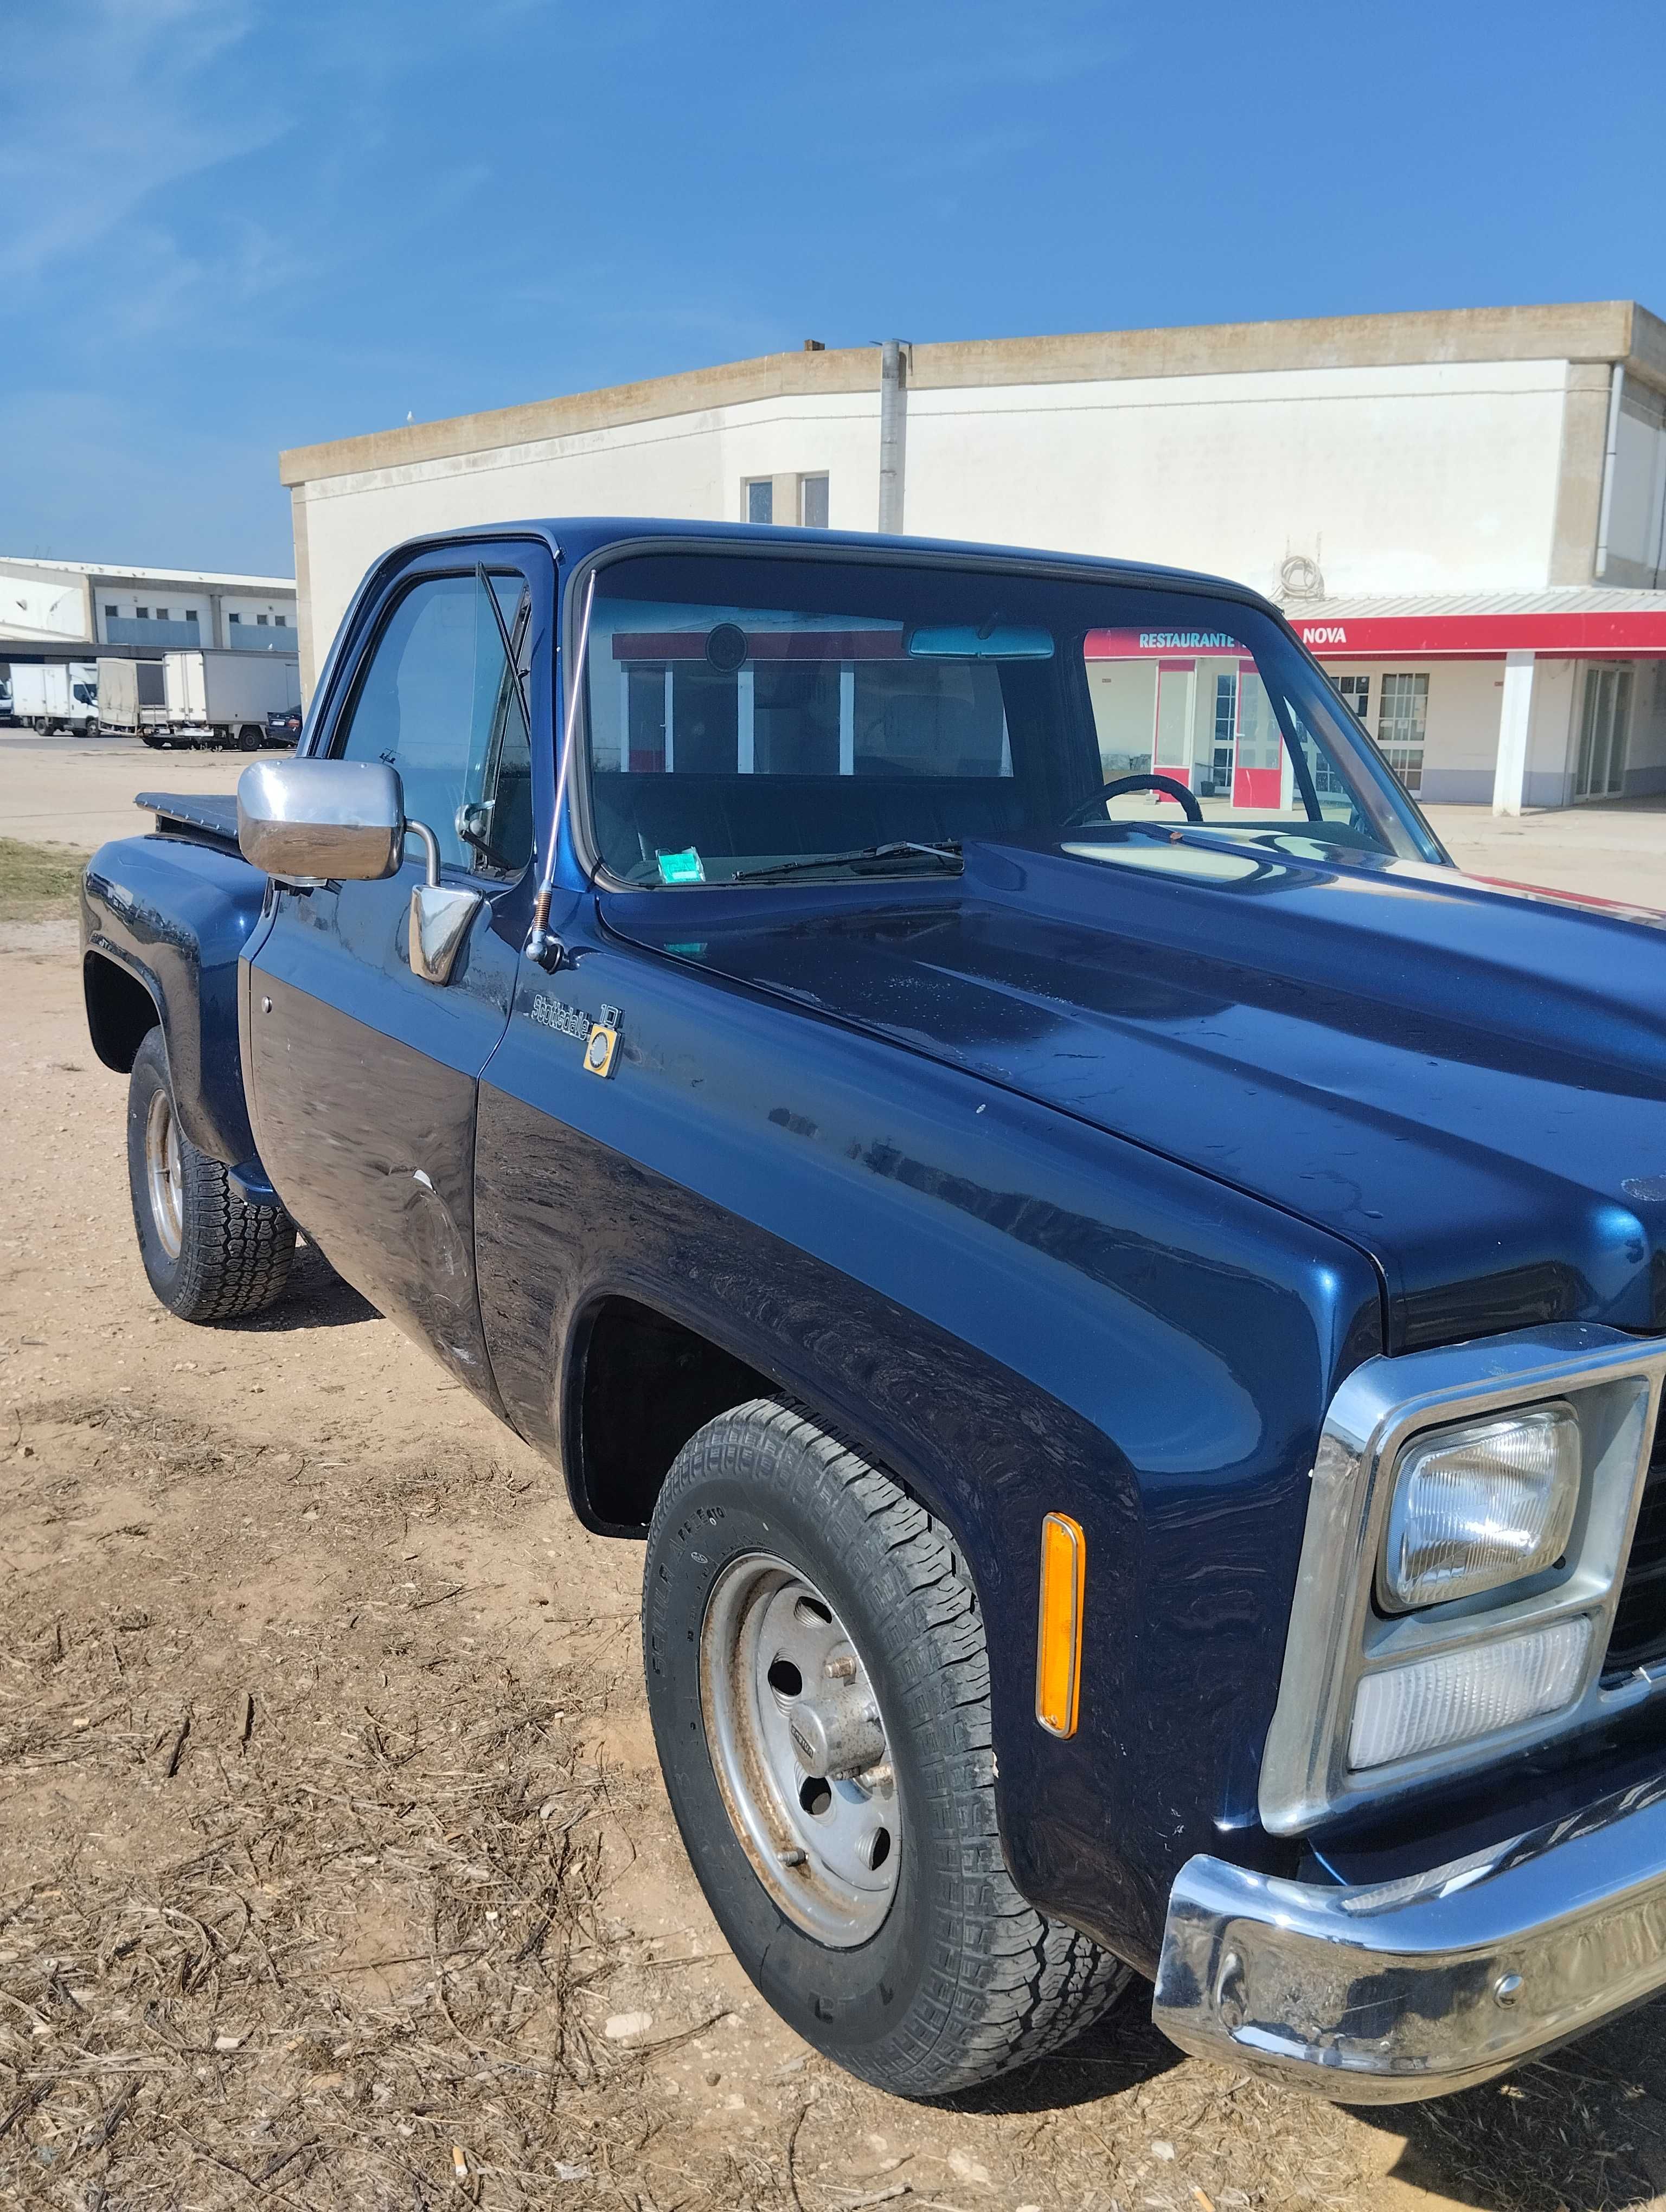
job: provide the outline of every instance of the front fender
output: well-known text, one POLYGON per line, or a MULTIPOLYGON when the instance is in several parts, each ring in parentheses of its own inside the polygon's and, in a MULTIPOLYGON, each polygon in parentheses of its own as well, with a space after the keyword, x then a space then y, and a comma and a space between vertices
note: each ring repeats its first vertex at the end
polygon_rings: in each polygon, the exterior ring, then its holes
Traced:
POLYGON ((179 1119, 193 1145, 230 1168, 252 1162, 256 1151, 242 1085, 238 1037, 238 961, 260 917, 266 878, 235 854, 182 838, 152 835, 112 841, 95 852, 83 875, 82 898, 83 965, 93 1046, 105 1063, 123 1071, 132 1061, 121 1030, 95 1018, 93 1000, 101 981, 94 963, 108 962, 149 994, 163 1030, 179 1119))

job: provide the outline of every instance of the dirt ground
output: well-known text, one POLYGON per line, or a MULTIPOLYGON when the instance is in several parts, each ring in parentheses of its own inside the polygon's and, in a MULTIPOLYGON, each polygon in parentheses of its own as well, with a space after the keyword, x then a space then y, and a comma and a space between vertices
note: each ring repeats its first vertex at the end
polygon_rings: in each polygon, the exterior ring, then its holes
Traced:
MULTIPOLYGON (((246 758, 230 752, 146 749, 137 739, 44 738, 23 730, 0 728, 0 835, 92 849, 106 838, 131 834, 135 823, 132 794, 141 787, 195 793, 231 791, 246 758)), ((1433 826, 1461 866, 1476 874, 1542 884, 1653 908, 1666 908, 1666 799, 1615 806, 1583 807, 1500 821, 1484 807, 1437 806, 1427 810, 1433 826)))
POLYGON ((914 2212, 1248 2212, 1290 2205, 1581 2212, 1651 2203, 1666 2183, 1666 2008, 1657 2006, 1503 2083, 1429 2106, 1347 2112, 1181 2057, 1150 2027, 1144 1988, 1070 2057, 947 2109, 909 2106, 849 2081, 775 2020, 729 1957, 684 1861, 655 1767, 639 1678, 636 1547, 589 1538, 569 1516, 558 1477, 306 1251, 287 1303, 248 1323, 205 1331, 173 1322, 151 1299, 135 1252, 123 1167, 124 1085, 94 1061, 83 1031, 72 926, 51 915, 0 926, 0 1456, 8 1473, 0 1553, 0 2201, 65 2208, 570 2206, 914 2212))

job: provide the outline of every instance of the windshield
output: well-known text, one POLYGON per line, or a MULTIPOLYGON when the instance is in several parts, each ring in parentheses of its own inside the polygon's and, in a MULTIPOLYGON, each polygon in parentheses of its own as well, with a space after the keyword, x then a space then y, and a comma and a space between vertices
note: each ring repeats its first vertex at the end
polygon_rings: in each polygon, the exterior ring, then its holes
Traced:
POLYGON ((1438 861, 1443 855, 1390 772, 1319 672, 1268 618, 1224 598, 985 570, 690 552, 620 559, 598 572, 586 674, 588 813, 603 865, 614 878, 639 888, 948 872, 973 839, 1039 845, 1087 861, 1167 866, 1164 848, 1262 849, 1305 858, 1360 854, 1438 861))

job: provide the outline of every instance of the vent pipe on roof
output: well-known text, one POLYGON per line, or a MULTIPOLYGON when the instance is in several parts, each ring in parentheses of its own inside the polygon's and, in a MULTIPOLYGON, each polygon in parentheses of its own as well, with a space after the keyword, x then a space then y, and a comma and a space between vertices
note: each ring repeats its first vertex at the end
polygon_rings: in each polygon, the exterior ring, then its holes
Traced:
POLYGON ((1624 366, 1616 361, 1612 368, 1609 406, 1601 491, 1597 537, 1593 574, 1595 580, 1599 582, 1605 577, 1608 563, 1608 545, 1619 423, 1624 392, 1624 366))
POLYGON ((883 342, 882 356, 880 420, 880 460, 878 528, 881 533, 897 534, 903 532, 907 393, 907 346, 894 339, 883 342))

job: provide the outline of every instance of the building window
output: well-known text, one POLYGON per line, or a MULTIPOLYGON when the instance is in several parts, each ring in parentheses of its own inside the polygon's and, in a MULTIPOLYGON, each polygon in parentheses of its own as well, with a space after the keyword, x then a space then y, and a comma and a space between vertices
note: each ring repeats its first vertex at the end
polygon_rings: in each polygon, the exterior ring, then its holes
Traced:
POLYGON ((1338 694, 1361 723, 1368 722, 1371 680, 1369 675, 1343 675, 1335 679, 1338 694))
POLYGON ((139 605, 136 609, 136 618, 139 620, 148 620, 149 617, 149 611, 148 607, 139 605))
POLYGON ((104 613, 106 619, 119 619, 119 610, 117 605, 106 605, 104 613))
POLYGON ((232 625, 237 625, 240 624, 242 618, 240 614, 237 612, 230 612, 228 616, 228 623, 232 625))
POLYGON ((1429 678, 1427 673, 1385 673, 1381 679, 1377 740, 1380 750, 1408 791, 1415 793, 1421 787, 1429 678))
POLYGON ((165 622, 170 619, 169 610, 165 606, 159 605, 155 611, 155 619, 161 622, 165 622))
POLYGON ((287 617, 282 614, 274 616, 274 626, 280 627, 287 627, 287 617))
POLYGON ((825 474, 805 476, 801 480, 800 495, 800 516, 802 526, 806 528, 826 529, 829 526, 829 477, 825 474))
POLYGON ((198 623, 198 611, 194 608, 185 610, 185 622, 193 626, 198 623))
POLYGON ((769 478, 749 480, 745 485, 746 520, 749 524, 769 525, 773 523, 773 480, 769 478))
POLYGON ((269 626, 269 618, 266 614, 263 613, 257 616, 257 623, 258 626, 269 626))
POLYGON ((1584 800, 1618 795, 1623 791, 1627 750, 1633 672, 1629 667, 1591 666, 1586 674, 1575 788, 1575 799, 1584 800))

